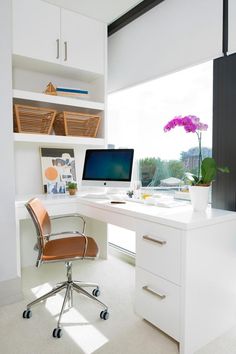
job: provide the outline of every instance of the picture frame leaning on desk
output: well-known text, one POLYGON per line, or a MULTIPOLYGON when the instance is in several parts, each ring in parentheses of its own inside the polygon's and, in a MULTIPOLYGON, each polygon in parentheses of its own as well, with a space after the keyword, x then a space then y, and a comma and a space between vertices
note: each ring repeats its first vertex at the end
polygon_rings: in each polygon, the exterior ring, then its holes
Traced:
POLYGON ((76 179, 75 156, 74 149, 54 148, 40 148, 42 175, 43 189, 44 193, 53 194, 65 194, 68 188, 68 183, 76 183, 76 179))

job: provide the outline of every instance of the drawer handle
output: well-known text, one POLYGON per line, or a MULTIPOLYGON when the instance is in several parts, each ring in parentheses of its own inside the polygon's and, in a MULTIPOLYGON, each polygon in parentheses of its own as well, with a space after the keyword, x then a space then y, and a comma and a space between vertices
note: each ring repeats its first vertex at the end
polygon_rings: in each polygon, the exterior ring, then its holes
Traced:
POLYGON ((66 40, 64 43, 65 51, 64 61, 67 61, 68 53, 67 54, 68 49, 68 45, 66 40))
POLYGON ((59 39, 56 40, 57 46, 57 54, 56 59, 59 59, 60 55, 60 48, 59 50, 60 44, 59 39))
POLYGON ((145 240, 152 241, 150 242, 158 243, 160 245, 164 245, 168 242, 165 240, 159 239, 155 239, 147 235, 144 235, 143 238, 145 240))
POLYGON ((147 286, 143 286, 142 289, 156 296, 162 300, 166 298, 166 295, 161 293, 159 293, 150 288, 146 285, 147 286))

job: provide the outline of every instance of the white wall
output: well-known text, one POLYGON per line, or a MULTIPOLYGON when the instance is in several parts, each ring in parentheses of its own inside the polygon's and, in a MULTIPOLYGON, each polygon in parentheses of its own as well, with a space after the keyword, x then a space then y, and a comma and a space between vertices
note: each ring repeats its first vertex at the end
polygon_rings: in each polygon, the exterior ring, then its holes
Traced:
POLYGON ((223 0, 166 0, 165 1, 114 34, 109 38, 108 47, 108 93, 173 72, 192 65, 218 57, 222 55, 222 18, 223 0))
POLYGON ((0 61, 0 112, 0 140, 1 162, 0 184, 1 188, 0 209, 0 298, 0 304, 13 301, 20 296, 20 280, 17 273, 17 267, 16 246, 17 242, 16 237, 15 214, 15 197, 14 174, 14 158, 12 116, 12 79, 11 56, 11 1, 7 0, 0 0, 0 46, 1 50, 0 61))
MULTIPOLYGON (((41 166, 40 147, 50 147, 46 144, 32 144, 19 142, 15 144, 15 178, 16 194, 18 197, 23 196, 28 196, 28 198, 32 197, 36 194, 42 194, 43 190, 42 173, 41 166)), ((80 187, 81 183, 84 160, 85 153, 85 149, 92 148, 88 146, 68 146, 67 148, 74 148, 76 167, 76 177, 80 187)), ((61 148, 60 144, 59 146, 51 146, 57 148, 61 148)))

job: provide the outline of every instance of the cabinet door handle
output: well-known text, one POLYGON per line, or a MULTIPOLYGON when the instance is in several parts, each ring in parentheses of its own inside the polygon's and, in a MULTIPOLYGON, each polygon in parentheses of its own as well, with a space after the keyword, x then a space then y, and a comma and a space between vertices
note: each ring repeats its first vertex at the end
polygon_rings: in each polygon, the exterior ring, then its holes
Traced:
POLYGON ((64 61, 67 61, 67 47, 68 49, 67 41, 65 41, 64 44, 65 50, 65 54, 64 61))
POLYGON ((151 241, 151 242, 158 243, 160 245, 164 245, 168 242, 166 240, 160 239, 155 239, 147 235, 144 235, 143 238, 144 240, 151 241))
POLYGON ((60 47, 59 39, 56 40, 57 46, 57 54, 56 59, 59 59, 60 53, 59 47, 60 47))
POLYGON ((162 293, 154 291, 154 290, 150 288, 146 285, 147 286, 143 286, 142 289, 150 293, 151 293, 151 294, 156 296, 162 300, 166 298, 166 295, 162 293))

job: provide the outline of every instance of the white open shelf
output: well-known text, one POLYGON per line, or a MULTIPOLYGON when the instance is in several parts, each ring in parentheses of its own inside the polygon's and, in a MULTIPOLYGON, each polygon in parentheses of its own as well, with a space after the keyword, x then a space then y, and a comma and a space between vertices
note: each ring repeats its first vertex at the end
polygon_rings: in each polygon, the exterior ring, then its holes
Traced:
POLYGON ((78 68, 71 67, 67 65, 63 65, 62 63, 54 63, 56 62, 51 63, 44 60, 38 59, 33 58, 22 55, 13 54, 13 67, 22 68, 20 69, 36 72, 40 71, 42 73, 68 78, 79 80, 90 83, 98 79, 103 77, 103 73, 96 73, 89 71, 82 70, 78 68))
MULTIPOLYGON (((74 111, 79 109, 80 112, 92 112, 96 113, 104 111, 104 103, 97 102, 74 98, 58 96, 49 95, 42 93, 14 89, 13 94, 14 102, 24 104, 27 102, 30 104, 35 104, 40 107, 42 106, 51 107, 62 111, 65 110, 69 110, 74 111)), ((104 139, 102 138, 79 137, 71 136, 64 136, 40 134, 18 133, 14 133, 14 142, 30 143, 43 144, 48 146, 57 145, 77 146, 81 145, 104 146, 104 139)))
MULTIPOLYGON (((19 100, 23 100, 37 102, 42 103, 42 105, 46 103, 54 106, 56 105, 65 106, 69 106, 72 108, 80 108, 88 110, 101 111, 105 110, 104 109, 104 103, 69 97, 57 96, 49 95, 42 93, 33 92, 15 89, 13 91, 13 98, 19 100)), ((63 110, 63 107, 60 107, 61 110, 63 110)))
POLYGON ((104 146, 105 142, 104 143, 104 139, 100 138, 81 137, 69 136, 65 136, 37 134, 18 133, 14 133, 14 140, 15 142, 32 143, 36 143, 50 145, 71 145, 69 146, 83 145, 104 146))

